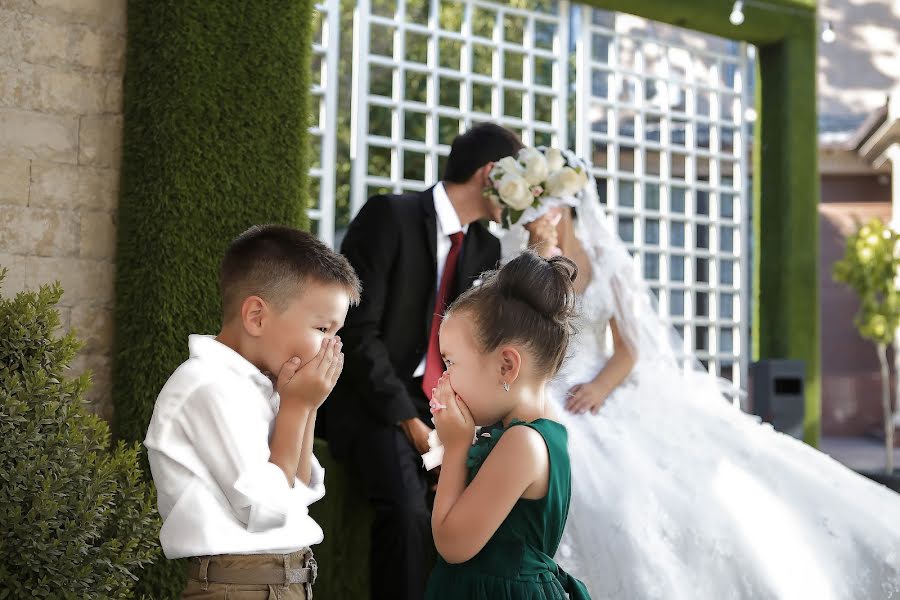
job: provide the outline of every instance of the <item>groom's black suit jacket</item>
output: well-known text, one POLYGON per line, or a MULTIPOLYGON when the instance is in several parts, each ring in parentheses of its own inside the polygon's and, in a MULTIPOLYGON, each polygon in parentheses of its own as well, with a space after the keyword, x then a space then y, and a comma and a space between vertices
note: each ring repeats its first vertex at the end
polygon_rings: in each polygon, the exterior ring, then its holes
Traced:
MULTIPOLYGON (((429 416, 427 398, 416 390, 413 374, 427 350, 436 294, 436 239, 437 223, 432 188, 420 193, 375 196, 369 199, 349 226, 341 250, 357 272, 363 287, 361 305, 350 309, 345 326, 339 333, 343 342, 345 365, 336 388, 324 405, 324 427, 332 452, 338 456, 346 456, 354 439, 362 430, 394 425, 405 419, 429 416)), ((457 266, 457 275, 450 302, 476 280, 482 272, 496 268, 500 258, 500 242, 481 224, 476 222, 469 225, 457 266)))

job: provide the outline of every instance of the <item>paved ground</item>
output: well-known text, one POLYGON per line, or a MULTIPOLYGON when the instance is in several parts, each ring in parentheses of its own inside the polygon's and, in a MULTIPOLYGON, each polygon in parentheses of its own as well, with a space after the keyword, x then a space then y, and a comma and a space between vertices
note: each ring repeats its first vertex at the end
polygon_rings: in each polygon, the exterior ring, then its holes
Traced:
MULTIPOLYGON (((823 437, 819 449, 850 468, 857 470, 867 470, 876 471, 884 468, 885 462, 885 455, 884 444, 879 440, 867 437, 823 437)), ((900 465, 900 448, 894 450, 895 465, 900 465)))

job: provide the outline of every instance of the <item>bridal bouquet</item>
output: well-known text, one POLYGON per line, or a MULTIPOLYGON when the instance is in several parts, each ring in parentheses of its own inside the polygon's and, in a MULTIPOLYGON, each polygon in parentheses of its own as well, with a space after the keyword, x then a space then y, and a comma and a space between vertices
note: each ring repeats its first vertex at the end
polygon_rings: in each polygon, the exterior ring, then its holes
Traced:
POLYGON ((507 229, 516 224, 529 209, 539 210, 549 199, 575 199, 579 197, 588 181, 588 175, 585 165, 574 154, 553 148, 540 147, 522 149, 516 157, 506 157, 494 164, 489 176, 490 183, 484 190, 485 195, 502 209, 502 226, 507 229))

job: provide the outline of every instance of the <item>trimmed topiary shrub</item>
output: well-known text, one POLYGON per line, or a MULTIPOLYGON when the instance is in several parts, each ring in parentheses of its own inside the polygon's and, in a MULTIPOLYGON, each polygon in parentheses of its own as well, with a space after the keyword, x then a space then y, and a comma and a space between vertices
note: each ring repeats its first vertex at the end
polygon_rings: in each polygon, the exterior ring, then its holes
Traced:
MULTIPOLYGON (((124 134, 117 236, 116 333, 113 373, 114 435, 131 442, 143 440, 157 394, 170 374, 187 356, 187 336, 192 333, 215 333, 221 323, 216 271, 223 252, 230 240, 253 224, 278 223, 302 227, 306 222, 309 142, 307 112, 310 97, 313 0, 233 2, 214 0, 128 0, 128 43, 124 84, 124 134)), ((176 597, 184 587, 184 563, 162 559, 142 575, 139 591, 159 600, 176 597)))
MULTIPOLYGON (((38 292, 20 292, 14 299, 0 298, 0 598, 131 598, 140 568, 149 562, 156 550, 158 521, 140 469, 138 446, 119 443, 111 448, 108 424, 87 410, 83 397, 91 382, 88 374, 73 379, 65 374, 79 346, 73 332, 58 338, 59 314, 55 307, 63 292, 58 285, 42 286, 38 292)), ((0 285, 6 272, 0 269, 0 285)))

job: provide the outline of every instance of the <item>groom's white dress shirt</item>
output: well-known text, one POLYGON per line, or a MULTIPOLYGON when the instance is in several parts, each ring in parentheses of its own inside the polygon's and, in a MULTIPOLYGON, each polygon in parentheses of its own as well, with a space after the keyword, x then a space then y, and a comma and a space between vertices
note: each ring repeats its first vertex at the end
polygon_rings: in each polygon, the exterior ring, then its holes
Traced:
MULTIPOLYGON (((433 189, 434 205, 437 219, 436 236, 436 281, 435 288, 437 293, 439 287, 444 268, 451 246, 450 236, 455 233, 468 231, 468 225, 464 226, 460 223, 459 217, 446 192, 443 182, 439 182, 433 189)), ((424 375, 426 364, 427 349, 413 375, 415 377, 420 377, 424 375)))
POLYGON ((280 402, 271 380, 238 353, 209 336, 192 335, 189 339, 190 358, 173 373, 159 394, 144 444, 147 448, 152 475, 157 488, 159 513, 163 519, 160 540, 166 558, 227 554, 290 553, 323 541, 322 529, 308 514, 308 506, 324 496, 324 471, 316 459, 312 457, 312 476, 309 487, 296 478, 291 487, 282 470, 270 461, 269 441, 280 402))

